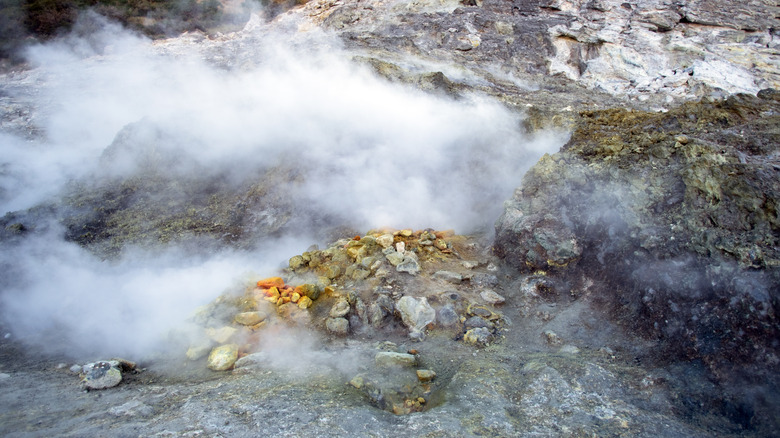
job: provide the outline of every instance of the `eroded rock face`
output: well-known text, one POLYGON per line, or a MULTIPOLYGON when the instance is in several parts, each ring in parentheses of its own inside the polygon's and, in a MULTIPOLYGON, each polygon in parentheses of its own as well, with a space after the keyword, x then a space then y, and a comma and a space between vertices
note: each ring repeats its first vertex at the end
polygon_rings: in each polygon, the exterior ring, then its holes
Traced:
POLYGON ((621 110, 585 113, 583 122, 559 154, 544 157, 526 176, 498 222, 495 249, 507 263, 522 271, 547 270, 580 285, 585 277, 606 283, 597 299, 619 322, 641 334, 660 341, 665 357, 703 359, 718 378, 729 379, 744 372, 762 376, 777 367, 778 307, 780 276, 780 177, 780 142, 780 100, 776 91, 766 90, 757 96, 739 95, 726 99, 687 104, 663 114, 621 110), (550 262, 549 254, 572 245, 574 241, 582 251, 565 266, 550 262))
MULTIPOLYGON (((437 80, 425 80, 431 75, 402 69, 389 53, 409 53, 419 58, 457 63, 470 72, 491 81, 495 88, 508 90, 502 80, 527 81, 554 86, 545 76, 559 76, 592 89, 638 101, 651 101, 658 105, 701 97, 714 91, 755 93, 762 88, 780 86, 776 61, 778 18, 778 5, 766 0, 748 2, 703 0, 683 3, 666 0, 643 0, 635 3, 618 0, 581 1, 535 0, 508 2, 494 0, 397 3, 315 0, 289 14, 304 18, 338 33, 350 47, 372 52, 368 62, 381 74, 393 80, 413 83, 419 87, 457 95, 465 81, 453 81, 447 76, 464 73, 444 71, 437 80)), ((576 86, 567 90, 574 94, 576 86)))

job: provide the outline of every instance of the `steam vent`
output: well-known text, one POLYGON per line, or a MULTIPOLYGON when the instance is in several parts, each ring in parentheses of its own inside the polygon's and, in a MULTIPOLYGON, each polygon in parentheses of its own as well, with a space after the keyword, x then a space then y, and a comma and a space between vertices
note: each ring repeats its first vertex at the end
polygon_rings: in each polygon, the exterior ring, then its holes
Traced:
POLYGON ((774 437, 780 429, 780 8, 776 1, 556 0, 214 0, 173 2, 35 1, 12 0, 0 8, 0 435, 10 437, 90 436, 147 437, 774 437))

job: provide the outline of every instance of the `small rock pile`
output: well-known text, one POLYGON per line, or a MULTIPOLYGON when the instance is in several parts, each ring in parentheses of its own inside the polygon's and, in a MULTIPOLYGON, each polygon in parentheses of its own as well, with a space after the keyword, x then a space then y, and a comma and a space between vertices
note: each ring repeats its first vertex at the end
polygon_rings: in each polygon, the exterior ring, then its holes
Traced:
POLYGON ((193 320, 202 327, 202 336, 186 351, 189 359, 198 360, 207 356, 207 366, 214 371, 232 370, 237 360, 258 350, 260 332, 272 324, 292 324, 303 325, 340 337, 352 334, 377 335, 383 332, 405 332, 411 340, 422 341, 430 330, 444 330, 448 336, 474 346, 482 347, 496 341, 503 319, 494 309, 506 300, 494 290, 498 280, 485 261, 464 261, 459 253, 473 252, 474 245, 464 236, 456 236, 453 231, 370 230, 366 235, 338 240, 322 251, 315 247, 291 258, 284 278, 277 276, 265 278, 250 284, 241 296, 224 295, 200 310, 193 320))

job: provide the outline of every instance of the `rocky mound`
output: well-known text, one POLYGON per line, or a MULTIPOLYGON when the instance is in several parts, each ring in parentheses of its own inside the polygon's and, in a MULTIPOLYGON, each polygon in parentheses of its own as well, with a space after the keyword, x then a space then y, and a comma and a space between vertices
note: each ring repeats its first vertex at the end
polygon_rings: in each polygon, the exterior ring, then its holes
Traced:
POLYGON ((663 114, 618 109, 583 114, 583 121, 560 153, 544 157, 525 177, 496 226, 495 252, 507 263, 522 272, 547 271, 569 282, 575 293, 587 295, 611 314, 613 320, 637 334, 658 342, 653 354, 659 362, 679 359, 702 360, 722 383, 752 386, 775 380, 778 368, 778 285, 780 281, 780 177, 780 136, 780 93, 766 89, 756 96, 742 95, 687 104, 663 114))

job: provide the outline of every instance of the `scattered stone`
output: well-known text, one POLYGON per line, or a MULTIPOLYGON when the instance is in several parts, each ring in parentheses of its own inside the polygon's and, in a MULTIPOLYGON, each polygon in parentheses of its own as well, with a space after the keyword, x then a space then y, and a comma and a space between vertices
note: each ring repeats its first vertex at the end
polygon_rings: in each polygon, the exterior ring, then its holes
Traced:
POLYGON ((481 298, 485 301, 490 304, 497 305, 503 304, 505 302, 505 298, 499 294, 492 290, 483 290, 480 294, 481 298))
POLYGON ((459 317, 458 315, 451 306, 446 306, 439 309, 437 316, 437 320, 440 325, 446 327, 450 327, 454 325, 459 322, 459 317))
POLYGON ((420 298, 416 298, 409 296, 405 296, 398 300, 396 307, 401 316, 403 322, 409 329, 411 333, 422 333, 428 325, 434 323, 436 316, 436 311, 430 305, 425 297, 420 298))
POLYGON ((87 389, 92 389, 96 390, 110 388, 116 386, 121 382, 122 378, 121 370, 119 368, 119 364, 115 361, 102 361, 85 365, 84 368, 85 375, 83 383, 87 389))
POLYGON ((346 335, 349 330, 349 323, 347 319, 340 317, 335 318, 331 317, 326 320, 326 327, 328 331, 334 334, 339 335, 346 335))
POLYGON ((207 364, 208 368, 217 371, 222 371, 230 369, 235 363, 238 358, 238 344, 226 344, 213 349, 209 355, 207 364))
POLYGON ((239 313, 234 317, 234 321, 239 324, 247 326, 253 326, 265 320, 267 317, 266 313, 254 311, 256 312, 243 312, 239 313))
POLYGON ((230 341, 231 338, 237 333, 238 329, 229 326, 225 326, 220 328, 207 328, 206 331, 207 336, 217 344, 224 344, 230 341))
POLYGON ((422 369, 418 369, 416 372, 418 378, 420 382, 429 382, 433 380, 436 376, 436 373, 432 370, 422 369))
POLYGON ((82 372, 82 366, 78 365, 79 364, 75 364, 69 368, 69 371, 77 374, 82 372))
POLYGON ((404 237, 408 237, 412 236, 413 232, 413 230, 409 229, 405 229, 400 231, 399 230, 398 234, 404 237))
POLYGON ((361 376, 355 376, 354 378, 350 380, 349 384, 357 389, 361 389, 364 387, 365 383, 364 378, 361 376))
POLYGON ((470 329, 465 333, 463 338, 464 342, 474 345, 486 345, 492 340, 493 336, 491 332, 487 328, 483 327, 479 327, 470 329))
POLYGON ((558 345, 562 344, 562 340, 555 332, 551 331, 547 330, 549 331, 544 331, 542 334, 548 344, 553 345, 558 345))
POLYGON ((332 307, 329 314, 331 318, 338 318, 346 316, 350 310, 350 306, 346 298, 341 297, 337 301, 332 307))
POLYGON ((464 278, 460 274, 450 271, 438 271, 433 274, 434 279, 442 280, 454 284, 460 284, 464 278))
POLYGON ((393 352, 387 351, 383 351, 376 354, 375 359, 375 363, 379 366, 390 367, 394 366, 405 367, 412 367, 416 365, 417 361, 416 357, 412 354, 393 352))

